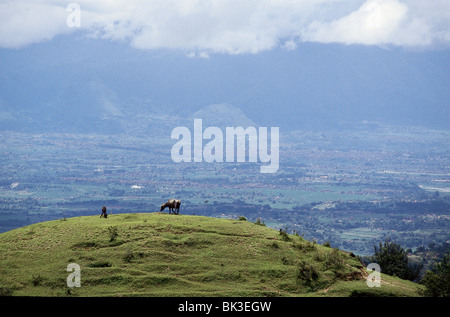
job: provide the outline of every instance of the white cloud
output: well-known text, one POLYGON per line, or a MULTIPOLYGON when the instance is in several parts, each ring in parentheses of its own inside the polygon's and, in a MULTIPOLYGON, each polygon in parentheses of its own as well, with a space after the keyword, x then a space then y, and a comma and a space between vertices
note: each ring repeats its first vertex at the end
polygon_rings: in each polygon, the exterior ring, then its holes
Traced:
POLYGON ((203 51, 197 53, 197 52, 192 51, 187 54, 187 57, 191 58, 195 58, 197 57, 206 59, 209 58, 209 54, 207 52, 203 52, 203 51))
MULTIPOLYGON (((75 1, 81 8, 81 29, 87 36, 127 42, 137 49, 179 48, 196 57, 206 57, 213 53, 225 53, 232 54, 255 53, 280 47, 289 50, 296 49, 300 41, 333 42, 349 44, 417 46, 450 44, 450 1, 406 0, 205 0, 115 0, 75 1)), ((0 47, 17 48, 47 40, 61 34, 67 34, 76 30, 67 26, 66 19, 69 14, 66 10, 67 3, 55 0, 32 0, 0 1, 0 47)))
POLYGON ((289 51, 294 50, 298 47, 297 43, 293 40, 295 39, 292 39, 287 41, 282 45, 282 49, 283 48, 289 51))
POLYGON ((0 47, 12 48, 16 48, 51 39, 58 34, 63 34, 71 31, 66 25, 67 12, 65 7, 57 6, 50 3, 43 3, 27 1, 10 1, 0 3, 0 47))
POLYGON ((406 5, 400 3, 395 0, 370 0, 365 3, 357 10, 346 16, 328 23, 316 21, 309 26, 307 31, 303 34, 303 38, 308 41, 329 42, 342 42, 348 44, 353 44, 357 43, 373 45, 374 44, 384 44, 389 42, 393 32, 397 30, 402 21, 405 19, 408 9, 406 5))
POLYGON ((450 24, 449 5, 430 1, 411 1, 385 0, 366 0, 359 8, 348 15, 329 22, 315 21, 306 27, 302 33, 302 40, 309 41, 327 43, 363 44, 368 45, 378 45, 389 44, 401 46, 426 46, 434 44, 449 44, 450 24), (438 15, 441 22, 437 24, 435 19, 438 15))

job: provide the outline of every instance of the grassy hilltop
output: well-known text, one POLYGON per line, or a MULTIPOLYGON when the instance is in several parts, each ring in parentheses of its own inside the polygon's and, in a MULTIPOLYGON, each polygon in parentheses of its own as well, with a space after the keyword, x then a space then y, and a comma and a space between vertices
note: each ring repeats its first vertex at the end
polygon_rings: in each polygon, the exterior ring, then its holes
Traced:
POLYGON ((76 217, 34 224, 0 234, 0 291, 2 295, 38 296, 294 296, 418 296, 419 285, 382 274, 381 287, 369 288, 366 283, 367 273, 357 259, 346 253, 330 247, 315 244, 296 235, 288 235, 271 228, 240 220, 226 219, 158 213, 142 214, 113 214, 106 219, 95 216, 76 217), (81 266, 81 287, 67 288, 66 280, 70 273, 65 270, 70 262, 81 266))

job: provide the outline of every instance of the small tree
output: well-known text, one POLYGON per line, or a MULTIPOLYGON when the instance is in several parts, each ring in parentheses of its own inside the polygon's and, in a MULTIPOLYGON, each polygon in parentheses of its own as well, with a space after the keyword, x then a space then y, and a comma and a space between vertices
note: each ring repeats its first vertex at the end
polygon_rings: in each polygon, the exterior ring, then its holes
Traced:
POLYGON ((424 292, 423 292, 425 296, 442 297, 450 297, 450 250, 444 256, 441 262, 438 262, 432 265, 430 270, 426 272, 424 277, 421 282, 426 288, 424 292))

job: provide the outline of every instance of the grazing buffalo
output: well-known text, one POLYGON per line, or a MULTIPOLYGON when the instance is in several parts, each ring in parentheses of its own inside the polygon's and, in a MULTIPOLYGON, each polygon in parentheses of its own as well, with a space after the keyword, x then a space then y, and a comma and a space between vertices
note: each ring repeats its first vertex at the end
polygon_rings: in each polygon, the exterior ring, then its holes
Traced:
POLYGON ((169 213, 173 212, 174 214, 178 214, 180 209, 181 201, 176 199, 169 199, 166 203, 162 204, 161 207, 160 211, 163 211, 167 206, 169 209, 169 213))

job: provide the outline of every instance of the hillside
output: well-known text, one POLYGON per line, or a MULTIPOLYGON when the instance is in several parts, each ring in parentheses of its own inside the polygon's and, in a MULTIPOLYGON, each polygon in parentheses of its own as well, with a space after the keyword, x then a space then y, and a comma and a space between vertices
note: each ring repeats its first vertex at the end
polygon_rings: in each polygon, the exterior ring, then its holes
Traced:
POLYGON ((296 235, 287 235, 274 229, 242 220, 227 219, 159 213, 137 214, 112 214, 106 219, 95 216, 84 216, 39 223, 0 234, 0 292, 4 295, 33 296, 238 296, 357 296, 365 295, 386 296, 417 296, 418 285, 382 274, 382 287, 370 288, 366 285, 366 273, 357 258, 333 248, 315 244, 296 235), (78 263, 81 269, 81 287, 69 289, 65 281, 69 274, 66 270, 68 263, 78 263))

